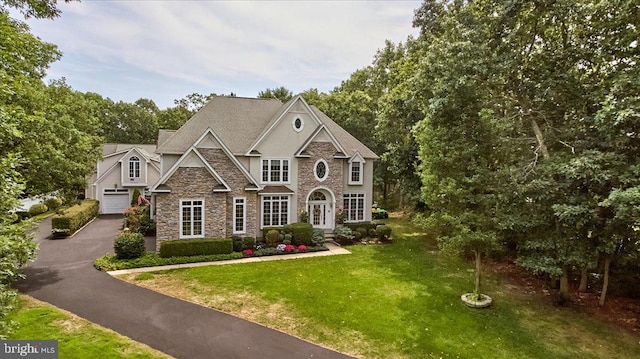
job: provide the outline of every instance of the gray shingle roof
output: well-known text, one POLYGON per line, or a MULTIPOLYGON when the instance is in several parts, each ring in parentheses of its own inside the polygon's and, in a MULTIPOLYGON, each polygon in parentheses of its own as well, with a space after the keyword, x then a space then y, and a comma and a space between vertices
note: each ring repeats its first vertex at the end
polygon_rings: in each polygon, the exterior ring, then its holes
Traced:
POLYGON ((276 99, 261 99, 220 96, 215 97, 202 108, 157 149, 156 153, 173 153, 180 154, 184 152, 205 132, 210 126, 234 155, 244 154, 244 152, 260 134, 280 109, 283 103, 276 99))
POLYGON ((364 158, 378 159, 379 157, 371 150, 363 144, 348 132, 341 127, 326 115, 314 106, 310 106, 316 115, 325 125, 328 130, 333 134, 336 139, 345 150, 350 152, 346 154, 349 158, 357 152, 364 158))
POLYGON ((177 130, 170 130, 160 129, 158 135, 157 145, 159 146, 165 142, 170 136, 174 134, 177 130))
POLYGON ((103 157, 107 157, 114 154, 124 153, 135 147, 146 157, 150 159, 155 161, 159 161, 159 156, 155 153, 157 145, 151 144, 131 144, 111 143, 103 144, 103 152, 102 150, 103 157))
MULTIPOLYGON (((256 141, 274 123, 298 96, 285 104, 276 99, 248 98, 220 96, 215 97, 186 122, 181 128, 168 136, 164 132, 163 136, 168 137, 162 142, 158 140, 159 146, 155 153, 182 154, 210 127, 234 155, 244 155, 256 141)), ((364 158, 378 159, 377 155, 318 109, 312 106, 311 107, 315 114, 348 153, 346 155, 350 157, 357 152, 364 158)))

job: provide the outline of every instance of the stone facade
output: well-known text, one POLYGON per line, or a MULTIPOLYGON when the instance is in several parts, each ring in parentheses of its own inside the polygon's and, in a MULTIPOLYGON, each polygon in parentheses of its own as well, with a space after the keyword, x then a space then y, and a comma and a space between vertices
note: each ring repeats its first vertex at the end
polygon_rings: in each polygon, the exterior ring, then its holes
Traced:
POLYGON ((226 203, 228 210, 226 214, 226 237, 231 237, 233 235, 233 197, 242 197, 246 198, 245 204, 246 222, 245 233, 234 234, 238 236, 245 236, 254 237, 258 236, 257 229, 257 218, 258 198, 257 191, 246 191, 244 189, 250 182, 236 165, 231 160, 222 149, 197 149, 213 168, 224 180, 231 188, 231 192, 226 192, 226 203))
POLYGON ((159 251, 160 241, 180 239, 180 200, 185 199, 204 199, 204 238, 220 238, 226 236, 226 221, 228 210, 226 197, 228 193, 214 193, 213 188, 218 184, 205 167, 188 167, 179 169, 165 182, 171 189, 171 193, 157 193, 156 198, 156 212, 155 216, 157 227, 157 235, 156 246, 159 251))
MULTIPOLYGON (((298 209, 306 209, 306 200, 310 192, 314 189, 319 187, 323 187, 331 191, 335 197, 336 203, 336 210, 341 207, 342 201, 344 177, 343 166, 345 159, 335 159, 334 156, 336 150, 332 143, 325 142, 313 142, 306 148, 306 152, 310 154, 310 158, 298 158, 298 182, 297 201, 298 209), (327 177, 322 181, 318 181, 314 174, 316 161, 322 159, 327 163, 329 172, 327 177)), ((330 221, 335 221, 333 217, 330 221)))

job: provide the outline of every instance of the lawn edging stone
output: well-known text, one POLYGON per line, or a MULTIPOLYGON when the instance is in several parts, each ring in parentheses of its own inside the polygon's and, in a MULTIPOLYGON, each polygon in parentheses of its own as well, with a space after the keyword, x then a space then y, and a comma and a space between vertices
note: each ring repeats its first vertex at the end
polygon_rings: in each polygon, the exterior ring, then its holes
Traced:
POLYGON ((492 297, 482 294, 479 295, 475 293, 466 293, 461 295, 461 299, 465 305, 471 308, 480 309, 489 307, 492 303, 492 297), (476 298, 479 297, 479 299, 476 298))

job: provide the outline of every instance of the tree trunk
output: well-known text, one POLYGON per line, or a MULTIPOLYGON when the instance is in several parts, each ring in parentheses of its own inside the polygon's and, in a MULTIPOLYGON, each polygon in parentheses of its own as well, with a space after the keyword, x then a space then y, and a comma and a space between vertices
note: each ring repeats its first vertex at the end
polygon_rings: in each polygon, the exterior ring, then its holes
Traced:
POLYGON ((581 276, 580 283, 578 291, 581 293, 583 293, 587 291, 588 279, 588 270, 586 266, 581 268, 581 276))
POLYGON ((481 276, 481 252, 479 251, 474 251, 475 257, 475 288, 474 293, 478 295, 480 294, 481 276))
POLYGON ((608 286, 609 278, 609 271, 611 259, 610 255, 604 258, 604 275, 602 287, 602 291, 600 296, 599 305, 603 307, 605 303, 608 286))
POLYGON ((566 266, 562 268, 562 274, 560 278, 559 298, 561 301, 565 301, 569 299, 569 287, 568 274, 568 270, 566 266))
POLYGON ((544 138, 542 133, 535 119, 531 119, 532 125, 532 127, 538 143, 539 147, 544 159, 548 159, 549 157, 549 153, 547 148, 544 142, 544 138))

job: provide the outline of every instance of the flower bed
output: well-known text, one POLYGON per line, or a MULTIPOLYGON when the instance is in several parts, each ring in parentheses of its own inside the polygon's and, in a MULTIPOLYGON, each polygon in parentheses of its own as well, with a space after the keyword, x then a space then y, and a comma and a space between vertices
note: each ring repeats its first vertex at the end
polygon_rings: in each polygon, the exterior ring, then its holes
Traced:
POLYGON ((311 252, 328 251, 328 248, 324 246, 307 246, 303 245, 295 246, 290 244, 286 245, 284 244, 280 244, 275 247, 265 247, 257 246, 256 250, 248 249, 243 251, 242 253, 244 257, 257 257, 264 256, 283 255, 299 253, 311 252))

